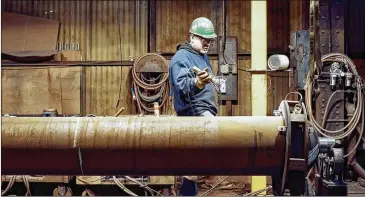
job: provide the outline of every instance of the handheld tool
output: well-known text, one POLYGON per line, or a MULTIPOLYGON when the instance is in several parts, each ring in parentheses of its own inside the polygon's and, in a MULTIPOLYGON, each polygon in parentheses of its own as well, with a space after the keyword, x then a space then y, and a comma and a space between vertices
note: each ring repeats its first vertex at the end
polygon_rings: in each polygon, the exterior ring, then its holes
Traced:
MULTIPOLYGON (((208 78, 209 78, 210 83, 212 83, 218 93, 219 89, 220 91, 219 85, 215 83, 212 79, 212 75, 209 74, 208 78)), ((201 71, 202 70, 197 67, 195 66, 194 65, 193 70, 196 74, 197 73, 201 71)))

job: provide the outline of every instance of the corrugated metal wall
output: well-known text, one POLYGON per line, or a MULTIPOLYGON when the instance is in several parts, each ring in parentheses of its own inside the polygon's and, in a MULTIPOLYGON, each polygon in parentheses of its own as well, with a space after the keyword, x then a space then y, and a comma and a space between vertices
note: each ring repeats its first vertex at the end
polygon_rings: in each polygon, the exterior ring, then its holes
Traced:
MULTIPOLYGON (((120 38, 122 45, 122 55, 123 59, 135 58, 147 51, 148 38, 147 34, 148 26, 148 1, 126 1, 102 0, 64 1, 60 0, 48 1, 31 0, 25 1, 4 0, 2 4, 2 10, 16 13, 53 19, 61 21, 59 42, 79 42, 83 60, 120 60, 120 38), (118 15, 120 15, 120 21, 118 21, 118 15), (119 28, 121 33, 119 38, 119 28)), ((205 16, 212 19, 215 24, 219 35, 222 35, 222 16, 221 12, 222 4, 221 0, 191 1, 158 0, 156 4, 156 47, 158 52, 174 52, 177 44, 187 39, 189 35, 188 31, 191 21, 198 16, 205 16)), ((124 114, 133 113, 130 85, 129 67, 98 66, 98 67, 85 67, 86 85, 86 112, 99 115, 113 115, 122 105, 126 107, 124 114)), ((302 28, 302 1, 280 1, 268 0, 268 53, 288 53, 289 33, 302 28)), ((239 53, 245 53, 250 52, 251 44, 251 1, 229 0, 227 4, 227 36, 238 36, 239 53)), ((237 106, 233 106, 233 115, 251 115, 251 86, 250 75, 246 70, 251 68, 250 57, 239 60, 239 101, 237 106)), ((268 78, 268 90, 269 94, 268 105, 268 114, 272 111, 290 90, 288 82, 288 73, 282 73, 268 78)), ((221 106, 220 115, 226 115, 225 107, 221 106)), ((217 68, 217 60, 212 60, 212 65, 217 68)))
MULTIPOLYGON (((126 59, 135 59, 140 55, 147 52, 147 1, 84 0, 82 1, 67 1, 57 0, 51 1, 25 0, 21 1, 17 0, 6 0, 2 2, 2 11, 10 12, 56 20, 61 22, 59 34, 59 43, 80 43, 81 60, 95 60, 102 61, 126 59)), ((86 104, 85 102, 86 113, 102 115, 110 115, 115 113, 119 109, 120 105, 116 105, 119 98, 126 107, 125 113, 132 113, 131 101, 126 81, 130 67, 95 66, 85 68, 86 80, 86 104)))
POLYGON ((59 42, 64 43, 80 43, 80 49, 84 60, 120 60, 120 41, 122 44, 122 51, 123 59, 131 58, 135 58, 147 51, 147 1, 125 1, 103 0, 88 0, 76 1, 48 0, 44 1, 34 0, 6 0, 2 2, 2 11, 10 12, 56 20, 61 22, 59 38, 59 42), (120 35, 118 29, 118 28, 120 28, 120 35), (118 21, 118 15, 120 16, 118 21))

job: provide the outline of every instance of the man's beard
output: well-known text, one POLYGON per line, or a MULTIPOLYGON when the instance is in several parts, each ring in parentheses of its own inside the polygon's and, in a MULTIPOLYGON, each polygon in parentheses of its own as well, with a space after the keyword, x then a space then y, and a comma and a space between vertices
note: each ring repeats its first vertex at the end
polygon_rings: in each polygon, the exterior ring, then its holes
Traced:
POLYGON ((209 49, 210 45, 207 46, 209 47, 203 48, 203 46, 202 41, 197 38, 193 38, 191 42, 192 47, 197 51, 200 53, 204 54, 208 54, 207 53, 209 49))

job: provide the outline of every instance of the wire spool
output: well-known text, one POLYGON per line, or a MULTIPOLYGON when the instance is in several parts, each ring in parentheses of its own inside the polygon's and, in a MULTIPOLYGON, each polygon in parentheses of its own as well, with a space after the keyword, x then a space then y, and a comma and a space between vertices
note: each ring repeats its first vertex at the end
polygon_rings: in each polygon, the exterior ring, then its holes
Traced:
POLYGON ((165 106, 165 105, 169 96, 170 86, 169 88, 168 73, 168 63, 166 59, 160 55, 152 53, 148 53, 139 57, 135 62, 132 69, 133 85, 132 83, 133 90, 138 92, 134 95, 136 95, 136 100, 140 114, 141 113, 142 115, 144 110, 152 114, 155 110, 153 106, 154 101, 159 103, 159 109, 165 106), (155 78, 148 77, 146 76, 147 72, 150 75, 155 75, 155 78), (143 94, 142 90, 147 91, 149 95, 143 94))
POLYGON ((289 59, 286 55, 282 55, 278 54, 280 55, 271 55, 268 60, 268 65, 271 70, 284 70, 288 68, 289 64, 289 59))

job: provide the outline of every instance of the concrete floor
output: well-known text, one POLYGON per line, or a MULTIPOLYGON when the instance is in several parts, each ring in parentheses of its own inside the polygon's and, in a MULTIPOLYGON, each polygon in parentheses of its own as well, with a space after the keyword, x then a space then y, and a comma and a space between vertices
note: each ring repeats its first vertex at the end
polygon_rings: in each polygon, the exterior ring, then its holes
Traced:
POLYGON ((357 182, 352 182, 348 183, 348 196, 365 196, 365 187, 359 186, 361 185, 357 182))

